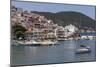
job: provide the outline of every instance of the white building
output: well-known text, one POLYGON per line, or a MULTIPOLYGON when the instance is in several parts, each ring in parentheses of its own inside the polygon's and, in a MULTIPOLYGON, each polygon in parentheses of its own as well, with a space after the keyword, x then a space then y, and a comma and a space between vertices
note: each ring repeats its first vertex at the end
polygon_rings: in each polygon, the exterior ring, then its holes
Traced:
POLYGON ((65 25, 65 29, 69 30, 68 31, 73 33, 74 32, 78 30, 78 28, 71 24, 66 26, 65 25))
POLYGON ((66 26, 65 26, 64 30, 65 28, 65 35, 68 36, 72 35, 73 34, 77 31, 78 31, 78 28, 71 24, 66 26))

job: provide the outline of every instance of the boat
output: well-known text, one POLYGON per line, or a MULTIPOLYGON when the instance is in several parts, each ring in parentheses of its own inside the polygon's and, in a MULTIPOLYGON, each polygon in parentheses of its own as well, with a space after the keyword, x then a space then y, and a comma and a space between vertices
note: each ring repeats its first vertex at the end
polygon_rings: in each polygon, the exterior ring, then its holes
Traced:
POLYGON ((44 46, 49 45, 53 45, 57 44, 57 41, 42 41, 38 42, 38 43, 44 46))
POLYGON ((76 50, 76 54, 88 53, 92 52, 91 51, 90 47, 88 46, 83 46, 83 45, 78 49, 76 50))
POLYGON ((67 39, 63 38, 58 38, 58 41, 65 41, 67 39))
POLYGON ((20 45, 27 45, 25 46, 32 45, 39 45, 39 43, 37 43, 37 42, 33 40, 34 41, 18 41, 16 42, 20 45))
POLYGON ((45 45, 49 46, 47 45, 53 45, 57 43, 57 41, 48 41, 50 40, 42 41, 36 41, 33 40, 29 41, 18 41, 16 42, 20 45, 26 45, 27 46, 34 45, 41 46, 39 45, 47 46, 45 45))

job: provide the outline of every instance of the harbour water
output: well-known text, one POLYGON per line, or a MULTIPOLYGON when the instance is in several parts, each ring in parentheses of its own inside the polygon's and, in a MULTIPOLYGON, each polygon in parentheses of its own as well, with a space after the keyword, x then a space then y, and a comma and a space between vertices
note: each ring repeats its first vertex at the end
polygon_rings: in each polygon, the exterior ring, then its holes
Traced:
POLYGON ((87 34, 87 36, 91 35, 92 36, 96 36, 96 32, 93 32, 89 33, 80 33, 81 36, 86 36, 87 34))
POLYGON ((34 64, 32 65, 36 64, 34 65, 39 64, 43 64, 56 63, 71 62, 76 62, 91 61, 95 61, 96 57, 96 50, 95 52, 96 48, 95 50, 96 45, 96 41, 94 40, 73 40, 69 41, 59 41, 59 45, 45 46, 11 46, 11 65, 25 65, 34 64), (89 53, 79 54, 75 54, 75 50, 79 48, 80 45, 86 45, 90 46, 91 50, 91 52, 89 53))

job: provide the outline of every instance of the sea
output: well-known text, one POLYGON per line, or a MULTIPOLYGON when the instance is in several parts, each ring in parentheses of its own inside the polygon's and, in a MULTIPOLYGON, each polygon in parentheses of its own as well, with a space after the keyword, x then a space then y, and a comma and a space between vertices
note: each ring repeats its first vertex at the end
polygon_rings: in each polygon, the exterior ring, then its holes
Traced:
POLYGON ((96 59, 96 40, 70 40, 66 41, 61 41, 57 42, 59 43, 58 45, 44 46, 11 46, 11 65, 34 65, 43 64, 47 64, 62 63, 70 63, 74 62, 72 63, 77 62, 86 62, 95 61, 96 59), (80 44, 81 45, 85 45, 90 46, 91 52, 89 53, 76 54, 76 50, 79 49, 80 44))

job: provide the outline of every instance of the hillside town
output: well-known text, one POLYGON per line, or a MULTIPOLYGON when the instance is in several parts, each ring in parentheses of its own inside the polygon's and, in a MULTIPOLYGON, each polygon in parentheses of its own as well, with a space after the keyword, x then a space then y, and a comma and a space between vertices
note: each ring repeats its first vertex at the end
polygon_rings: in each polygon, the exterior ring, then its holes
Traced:
MULTIPOLYGON (((12 6, 11 9, 11 17, 12 33, 12 39, 15 40, 20 41, 22 44, 22 41, 32 41, 33 43, 33 40, 39 43, 39 42, 43 41, 41 42, 45 41, 46 42, 50 41, 48 42, 53 42, 63 40, 77 40, 81 38, 85 39, 89 38, 89 39, 93 38, 91 39, 95 39, 95 37, 90 37, 92 36, 86 37, 81 37, 79 33, 82 32, 86 31, 82 29, 80 31, 79 28, 75 26, 72 24, 66 25, 65 27, 61 26, 60 27, 57 23, 56 25, 52 19, 47 19, 45 16, 34 13, 30 11, 23 10, 22 8, 18 8, 14 6, 12 6), (25 30, 20 29, 22 28, 25 30)), ((94 32, 96 31, 89 29, 91 30, 87 30, 87 32, 94 32)))

